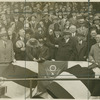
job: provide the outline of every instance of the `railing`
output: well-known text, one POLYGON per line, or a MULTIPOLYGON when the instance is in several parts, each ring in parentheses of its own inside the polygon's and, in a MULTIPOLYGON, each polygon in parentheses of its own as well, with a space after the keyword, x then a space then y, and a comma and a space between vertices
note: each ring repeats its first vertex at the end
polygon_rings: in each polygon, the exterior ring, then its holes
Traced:
POLYGON ((30 98, 32 98, 32 82, 33 80, 38 81, 50 81, 57 80, 66 81, 71 80, 69 81, 80 80, 100 80, 100 78, 16 78, 8 79, 2 78, 4 79, 0 79, 0 81, 24 81, 22 80, 26 81, 30 81, 30 98))

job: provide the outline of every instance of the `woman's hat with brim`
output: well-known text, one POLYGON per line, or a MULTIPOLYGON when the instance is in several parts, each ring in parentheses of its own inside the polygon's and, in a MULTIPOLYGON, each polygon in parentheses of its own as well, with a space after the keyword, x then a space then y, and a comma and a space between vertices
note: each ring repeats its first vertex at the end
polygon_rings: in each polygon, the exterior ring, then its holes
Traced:
POLYGON ((32 38, 28 40, 27 45, 31 47, 38 46, 39 44, 38 40, 34 38, 32 38))

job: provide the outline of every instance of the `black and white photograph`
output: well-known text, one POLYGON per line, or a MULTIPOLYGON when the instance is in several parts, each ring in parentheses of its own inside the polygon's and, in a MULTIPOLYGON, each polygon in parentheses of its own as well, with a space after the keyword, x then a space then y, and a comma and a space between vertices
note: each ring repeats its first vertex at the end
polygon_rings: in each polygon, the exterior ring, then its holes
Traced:
POLYGON ((5 1, 0 1, 0 99, 17 99, 21 100, 32 99, 36 100, 43 99, 52 99, 81 100, 100 100, 100 2, 90 1, 67 1, 69 0, 63 1, 38 1, 34 0, 18 1, 7 1, 3 0, 5 1))

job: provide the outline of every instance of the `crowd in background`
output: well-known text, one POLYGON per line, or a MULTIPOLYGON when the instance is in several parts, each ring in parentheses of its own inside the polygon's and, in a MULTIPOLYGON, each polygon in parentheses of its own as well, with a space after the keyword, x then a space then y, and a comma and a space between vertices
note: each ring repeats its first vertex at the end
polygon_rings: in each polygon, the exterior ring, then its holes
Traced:
POLYGON ((70 3, 66 2, 34 2, 25 2, 27 3, 21 2, 20 3, 14 2, 5 3, 0 2, 0 34, 4 32, 6 32, 9 40, 11 40, 13 44, 14 53, 16 61, 17 60, 40 61, 48 60, 57 61, 84 61, 88 60, 88 57, 93 60, 99 63, 100 59, 100 50, 96 53, 96 57, 94 57, 93 51, 93 47, 91 51, 91 47, 97 43, 98 42, 100 42, 100 35, 99 37, 100 31, 100 14, 98 8, 97 3, 92 3, 88 4, 87 2, 83 3, 83 2, 79 3, 73 2, 70 3))

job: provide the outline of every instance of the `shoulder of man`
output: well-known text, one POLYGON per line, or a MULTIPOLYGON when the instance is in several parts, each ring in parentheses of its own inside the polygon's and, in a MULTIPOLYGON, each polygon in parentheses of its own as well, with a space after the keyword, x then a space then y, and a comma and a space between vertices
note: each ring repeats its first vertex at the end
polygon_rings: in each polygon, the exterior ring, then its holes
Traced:
POLYGON ((96 48, 97 47, 97 43, 93 45, 92 44, 92 48, 96 48))

